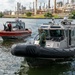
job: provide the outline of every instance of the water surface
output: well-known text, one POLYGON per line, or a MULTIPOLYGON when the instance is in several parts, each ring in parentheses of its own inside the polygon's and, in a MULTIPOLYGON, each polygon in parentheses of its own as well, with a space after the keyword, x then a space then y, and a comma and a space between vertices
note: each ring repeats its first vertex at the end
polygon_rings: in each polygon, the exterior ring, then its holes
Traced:
MULTIPOLYGON (((45 66, 33 68, 29 68, 26 62, 25 60, 24 62, 24 58, 20 57, 16 57, 12 55, 11 54, 10 52, 12 44, 19 43, 23 43, 21 42, 26 43, 26 41, 28 41, 32 39, 35 39, 33 38, 37 35, 35 34, 38 34, 38 26, 39 28, 42 23, 47 23, 51 21, 51 19, 19 19, 22 20, 25 22, 26 26, 26 28, 30 28, 32 30, 32 34, 31 37, 27 38, 23 41, 15 41, 17 42, 11 41, 5 41, 0 47, 0 75, 75 75, 75 58, 73 61, 61 62, 55 62, 55 60, 52 64, 51 62, 49 66, 45 66)), ((16 19, 12 18, 0 18, 0 30, 3 30, 3 23, 5 23, 7 21, 13 21, 16 19)), ((61 19, 57 19, 56 21, 55 19, 56 23, 58 23, 62 20, 61 19)))

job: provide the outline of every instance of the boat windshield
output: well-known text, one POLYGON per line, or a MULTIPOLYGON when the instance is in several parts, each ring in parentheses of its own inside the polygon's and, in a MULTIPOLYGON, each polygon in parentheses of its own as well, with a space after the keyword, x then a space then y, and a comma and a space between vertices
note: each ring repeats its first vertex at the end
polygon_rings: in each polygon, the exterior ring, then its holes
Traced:
POLYGON ((64 39, 64 30, 50 30, 50 39, 53 39, 55 41, 60 41, 64 39))
POLYGON ((53 37, 60 37, 64 35, 64 31, 62 30, 50 30, 50 36, 53 37))

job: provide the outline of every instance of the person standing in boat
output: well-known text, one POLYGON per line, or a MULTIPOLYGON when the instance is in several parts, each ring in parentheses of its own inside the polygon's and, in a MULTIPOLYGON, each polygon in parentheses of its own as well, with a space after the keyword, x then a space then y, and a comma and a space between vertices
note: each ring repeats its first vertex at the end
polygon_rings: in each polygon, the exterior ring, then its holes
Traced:
POLYGON ((41 47, 45 47, 46 43, 46 35, 44 31, 42 30, 44 29, 40 29, 40 31, 39 35, 40 33, 39 38, 39 44, 41 47))
POLYGON ((11 31, 12 30, 12 26, 10 22, 8 25, 8 31, 11 31))
POLYGON ((3 24, 5 32, 7 30, 7 26, 4 24, 3 24))

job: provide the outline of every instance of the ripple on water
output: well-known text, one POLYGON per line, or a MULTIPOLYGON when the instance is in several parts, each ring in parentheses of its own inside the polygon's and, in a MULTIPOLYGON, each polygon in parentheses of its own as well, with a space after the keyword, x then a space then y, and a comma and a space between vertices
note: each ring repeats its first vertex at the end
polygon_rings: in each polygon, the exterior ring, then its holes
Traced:
POLYGON ((23 58, 17 57, 11 55, 10 51, 4 51, 6 50, 3 51, 4 48, 0 48, 0 75, 14 75, 15 72, 19 69, 21 65, 21 61, 23 61, 23 58))

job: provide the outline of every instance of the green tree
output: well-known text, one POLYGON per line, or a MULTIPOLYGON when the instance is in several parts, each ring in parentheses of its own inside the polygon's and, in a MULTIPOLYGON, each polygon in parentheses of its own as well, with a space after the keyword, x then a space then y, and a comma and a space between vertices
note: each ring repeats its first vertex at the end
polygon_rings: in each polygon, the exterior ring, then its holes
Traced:
POLYGON ((51 13, 48 12, 44 14, 44 17, 48 18, 52 18, 53 17, 51 13))
POLYGON ((69 18, 74 19, 75 19, 75 11, 73 11, 69 14, 69 18))
POLYGON ((2 12, 0 12, 0 17, 3 17, 4 16, 2 12))
POLYGON ((27 16, 29 17, 33 14, 31 12, 27 12, 26 15, 27 16))

